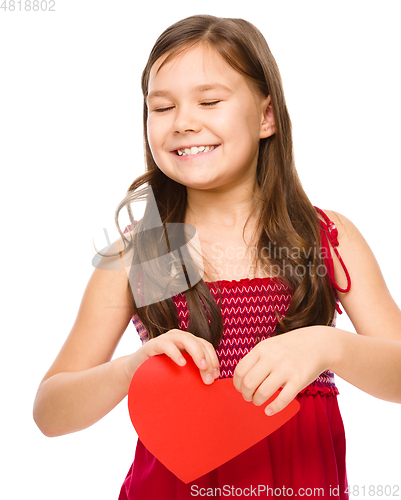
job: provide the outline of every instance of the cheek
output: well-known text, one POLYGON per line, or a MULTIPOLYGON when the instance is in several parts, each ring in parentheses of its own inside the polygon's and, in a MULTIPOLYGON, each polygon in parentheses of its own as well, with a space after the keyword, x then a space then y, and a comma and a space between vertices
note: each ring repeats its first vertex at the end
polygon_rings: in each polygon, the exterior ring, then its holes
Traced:
POLYGON ((150 148, 155 161, 157 161, 156 157, 158 156, 158 150, 160 147, 161 138, 160 137, 160 131, 157 126, 155 126, 152 122, 152 120, 148 120, 147 127, 147 137, 150 148))
POLYGON ((247 102, 240 105, 232 110, 231 116, 227 121, 229 124, 229 130, 235 138, 234 140, 248 141, 259 140, 259 124, 260 118, 253 106, 252 103, 247 102))
POLYGON ((161 171, 167 175, 168 175, 168 171, 165 171, 164 166, 166 163, 166 158, 165 151, 163 151, 164 137, 163 133, 163 129, 160 125, 160 122, 148 119, 147 126, 147 137, 151 153, 156 164, 161 171))
POLYGON ((261 120, 261 114, 252 106, 247 107, 247 112, 244 116, 244 121, 246 125, 247 128, 251 134, 256 134, 258 137, 259 133, 260 126, 261 120))
POLYGON ((147 135, 148 141, 152 149, 152 145, 155 143, 156 139, 156 134, 157 128, 154 127, 153 122, 151 119, 148 119, 147 124, 147 135))

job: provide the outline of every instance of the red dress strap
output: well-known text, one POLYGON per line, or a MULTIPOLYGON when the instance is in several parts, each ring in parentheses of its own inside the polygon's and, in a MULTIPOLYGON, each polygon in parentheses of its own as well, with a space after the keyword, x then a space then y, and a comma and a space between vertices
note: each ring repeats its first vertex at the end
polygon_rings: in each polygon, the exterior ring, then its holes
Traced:
MULTIPOLYGON (((351 279, 348 271, 336 247, 339 245, 338 238, 338 231, 333 221, 319 208, 315 206, 314 207, 323 218, 324 220, 319 219, 321 232, 321 237, 322 249, 324 249, 325 255, 325 261, 330 283, 335 292, 339 291, 346 294, 350 289, 351 285, 351 279), (347 278, 347 287, 343 289, 339 286, 335 280, 334 267, 333 261, 330 249, 330 245, 332 246, 335 253, 341 264, 347 278)), ((340 314, 343 314, 337 303, 337 309, 340 314)))

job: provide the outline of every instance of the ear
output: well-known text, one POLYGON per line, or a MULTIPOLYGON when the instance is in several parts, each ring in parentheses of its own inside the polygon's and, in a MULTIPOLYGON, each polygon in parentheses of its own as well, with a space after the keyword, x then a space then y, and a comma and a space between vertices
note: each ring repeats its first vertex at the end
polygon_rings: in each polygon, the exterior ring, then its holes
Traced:
POLYGON ((266 138, 272 136, 276 132, 275 121, 272 107, 271 103, 271 99, 270 95, 262 101, 262 117, 260 131, 260 139, 266 138))

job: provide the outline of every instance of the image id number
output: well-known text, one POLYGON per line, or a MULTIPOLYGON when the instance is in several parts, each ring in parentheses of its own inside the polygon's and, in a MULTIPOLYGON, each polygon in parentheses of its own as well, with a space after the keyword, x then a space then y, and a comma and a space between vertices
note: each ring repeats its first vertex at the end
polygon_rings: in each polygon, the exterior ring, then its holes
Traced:
POLYGON ((55 11, 55 0, 5 0, 1 3, 0 8, 1 10, 10 12, 17 11, 42 11, 40 12, 49 11, 55 11))
POLYGON ((358 496, 371 496, 396 497, 400 496, 399 489, 399 485, 390 486, 392 485, 361 485, 363 486, 355 485, 349 485, 346 491, 349 495, 358 496))

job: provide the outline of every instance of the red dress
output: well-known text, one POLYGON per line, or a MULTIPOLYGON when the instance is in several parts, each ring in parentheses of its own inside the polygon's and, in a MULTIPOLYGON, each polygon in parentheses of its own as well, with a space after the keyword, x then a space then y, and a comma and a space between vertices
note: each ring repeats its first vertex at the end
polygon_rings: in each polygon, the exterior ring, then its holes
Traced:
MULTIPOLYGON (((312 496, 333 500, 333 498, 348 499, 345 454, 345 433, 337 401, 338 390, 335 385, 333 372, 327 370, 296 396, 301 406, 299 412, 273 433, 246 451, 211 472, 188 484, 184 483, 168 470, 138 441, 134 460, 121 489, 119 500, 189 500, 197 496, 218 499, 232 498, 296 496, 312 496)), ((290 304, 291 295, 287 286, 275 278, 246 278, 238 281, 221 280, 215 283, 206 282, 211 292, 221 308, 224 326, 223 337, 217 349, 217 353, 220 363, 220 378, 232 377, 236 365, 240 359, 254 347, 256 338, 260 341, 271 336, 276 328, 277 320, 274 309, 285 315, 290 304), (219 285, 222 297, 222 304, 215 289, 215 284, 219 285)), ((325 222, 321 221, 322 249, 329 249, 328 240, 335 247, 338 243, 334 224, 322 212, 325 222)), ((188 325, 188 312, 184 295, 180 294, 173 297, 179 316, 179 329, 186 331, 188 325)), ((326 267, 334 288, 339 289, 335 282, 330 252, 326 252, 326 267)), ((143 342, 147 341, 147 333, 138 318, 134 316, 133 321, 143 342)), ((224 425, 216 414, 216 425, 224 425)), ((348 278, 348 274, 344 265, 341 261, 348 278)))

